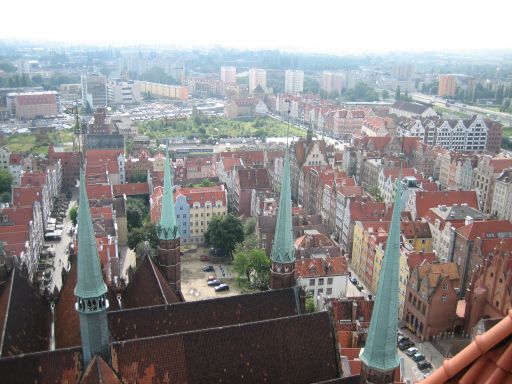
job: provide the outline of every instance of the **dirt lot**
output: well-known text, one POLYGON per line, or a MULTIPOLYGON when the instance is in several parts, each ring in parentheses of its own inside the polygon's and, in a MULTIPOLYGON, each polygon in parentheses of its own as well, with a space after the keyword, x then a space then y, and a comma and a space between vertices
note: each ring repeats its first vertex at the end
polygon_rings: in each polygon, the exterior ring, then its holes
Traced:
POLYGON ((197 250, 187 250, 182 248, 183 254, 181 258, 181 289, 186 301, 194 301, 227 296, 240 295, 240 290, 236 283, 234 274, 232 273, 230 265, 226 265, 222 259, 217 260, 216 258, 205 261, 200 260, 200 255, 208 255, 208 249, 203 247, 198 247, 197 250), (207 277, 215 275, 221 280, 229 285, 230 290, 222 292, 215 292, 214 288, 207 286, 207 277), (208 265, 213 265, 216 272, 203 272, 202 268, 208 265))

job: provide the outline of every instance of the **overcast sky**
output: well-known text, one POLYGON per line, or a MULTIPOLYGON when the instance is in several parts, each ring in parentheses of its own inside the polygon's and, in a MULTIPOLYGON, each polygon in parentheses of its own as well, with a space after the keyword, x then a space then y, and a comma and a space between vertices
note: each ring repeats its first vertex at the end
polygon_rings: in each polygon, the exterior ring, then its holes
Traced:
POLYGON ((301 51, 348 53, 400 51, 512 49, 510 27, 512 23, 512 3, 507 0, 466 1, 454 0, 432 0, 428 1, 408 0, 377 1, 357 0, 306 1, 272 0, 245 1, 215 0, 206 1, 188 0, 146 1, 126 0, 48 1, 34 0, 14 1, 2 1, 2 15, 0 23, 0 39, 21 39, 109 45, 178 45, 183 47, 216 45, 248 49, 261 48, 301 51))

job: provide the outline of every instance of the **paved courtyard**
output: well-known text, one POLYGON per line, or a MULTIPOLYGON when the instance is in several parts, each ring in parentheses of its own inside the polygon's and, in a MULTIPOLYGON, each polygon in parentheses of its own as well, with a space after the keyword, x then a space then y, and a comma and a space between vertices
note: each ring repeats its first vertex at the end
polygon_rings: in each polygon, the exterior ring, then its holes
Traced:
POLYGON ((186 301, 194 301, 227 296, 240 295, 240 290, 236 283, 235 276, 232 272, 231 265, 227 265, 222 259, 212 259, 204 262, 200 260, 200 255, 208 255, 208 249, 200 246, 195 250, 186 250, 182 248, 183 254, 181 258, 181 280, 182 292, 186 301), (208 276, 216 276, 221 280, 229 285, 230 290, 221 292, 215 292, 214 288, 207 286, 207 280, 208 276), (203 272, 202 268, 208 265, 212 265, 216 272, 203 272))

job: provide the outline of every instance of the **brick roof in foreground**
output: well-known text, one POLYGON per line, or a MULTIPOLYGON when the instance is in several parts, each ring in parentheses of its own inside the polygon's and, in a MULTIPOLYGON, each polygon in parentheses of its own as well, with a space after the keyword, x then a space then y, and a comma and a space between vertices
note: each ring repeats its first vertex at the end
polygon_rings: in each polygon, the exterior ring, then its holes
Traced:
POLYGON ((426 379, 419 383, 428 384, 457 383, 512 383, 512 310, 510 310, 506 316, 498 323, 486 332, 476 337, 472 343, 460 352, 450 359, 445 359, 442 366, 436 370, 426 379))
POLYGON ((108 315, 110 332, 113 340, 119 341, 147 337, 204 329, 212 327, 219 327, 289 316, 297 314, 294 290, 292 288, 214 299, 168 305, 160 305, 142 308, 110 312, 108 315))
POLYGON ((111 347, 112 353, 112 365, 123 382, 152 383, 161 378, 172 378, 174 382, 202 383, 211 382, 244 382, 251 383, 276 382, 311 383, 335 378, 339 376, 335 351, 335 341, 330 322, 329 316, 325 311, 308 315, 296 316, 205 330, 113 343, 111 347))

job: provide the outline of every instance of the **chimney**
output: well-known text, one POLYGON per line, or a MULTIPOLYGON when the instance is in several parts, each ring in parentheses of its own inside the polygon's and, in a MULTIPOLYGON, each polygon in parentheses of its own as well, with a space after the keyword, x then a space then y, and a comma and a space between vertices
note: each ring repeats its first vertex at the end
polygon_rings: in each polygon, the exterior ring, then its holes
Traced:
POLYGON ((469 215, 465 217, 465 225, 469 225, 474 223, 474 219, 470 216, 469 215))
POLYGON ((357 318, 357 311, 358 305, 357 301, 353 300, 352 303, 352 319, 351 317, 352 322, 356 322, 357 318))

